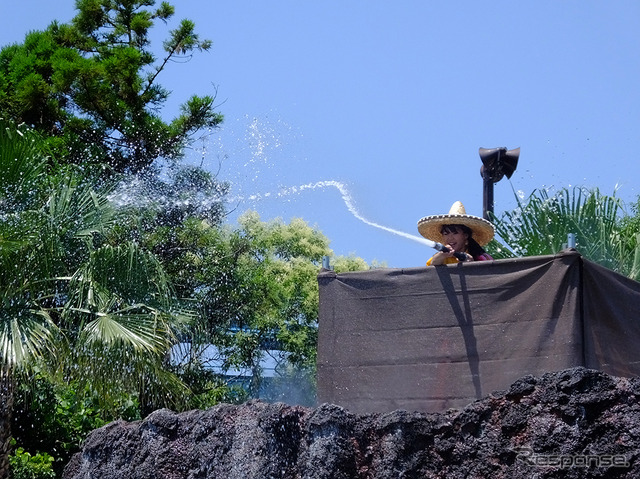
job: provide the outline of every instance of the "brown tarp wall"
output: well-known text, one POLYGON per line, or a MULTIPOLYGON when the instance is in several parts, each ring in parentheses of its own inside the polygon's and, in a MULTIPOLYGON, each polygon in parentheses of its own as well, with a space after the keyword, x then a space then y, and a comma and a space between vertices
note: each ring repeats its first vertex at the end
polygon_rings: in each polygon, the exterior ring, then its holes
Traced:
POLYGON ((429 412, 462 407, 497 390, 505 389, 518 378, 530 374, 536 375, 581 365, 619 376, 640 376, 640 284, 586 260, 572 249, 557 255, 431 267, 374 270, 339 274, 324 269, 318 276, 320 296, 318 359, 318 401, 338 404, 356 413, 384 412, 398 409, 429 412))

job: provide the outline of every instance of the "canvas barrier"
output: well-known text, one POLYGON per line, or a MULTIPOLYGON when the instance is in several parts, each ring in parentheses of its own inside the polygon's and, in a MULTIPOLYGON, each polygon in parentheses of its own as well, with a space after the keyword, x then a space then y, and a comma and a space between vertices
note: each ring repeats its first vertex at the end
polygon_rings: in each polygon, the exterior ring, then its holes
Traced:
POLYGON ((581 365, 619 376, 636 376, 640 371, 640 284, 584 259, 573 249, 554 255, 431 267, 374 270, 339 274, 323 269, 318 277, 320 297, 318 353, 318 401, 338 404, 356 413, 384 412, 399 409, 433 412, 462 407, 495 391, 508 388, 518 378, 530 374, 536 375, 581 365))

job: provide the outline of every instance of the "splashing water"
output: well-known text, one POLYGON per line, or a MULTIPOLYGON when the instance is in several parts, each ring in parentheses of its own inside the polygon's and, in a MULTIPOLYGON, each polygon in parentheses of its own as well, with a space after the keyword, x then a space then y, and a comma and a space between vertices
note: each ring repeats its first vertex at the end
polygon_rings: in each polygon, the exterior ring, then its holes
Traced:
MULTIPOLYGON (((236 192, 247 183, 247 178, 251 182, 259 181, 264 186, 275 180, 279 183, 286 182, 281 175, 285 174, 291 169, 291 158, 297 158, 296 152, 282 151, 285 147, 298 141, 301 134, 284 121, 278 119, 251 117, 246 115, 240 127, 245 129, 244 135, 240 135, 232 129, 228 131, 232 139, 241 136, 249 151, 244 148, 232 154, 224 153, 224 158, 236 158, 236 161, 241 161, 236 168, 228 167, 229 171, 239 173, 241 177, 234 179, 228 178, 236 192), (279 160, 286 158, 288 168, 275 168, 279 160)), ((334 180, 312 182, 298 186, 287 187, 271 192, 251 194, 237 193, 233 196, 229 196, 224 199, 227 203, 256 202, 271 199, 280 199, 310 190, 334 188, 338 190, 344 203, 349 211, 355 218, 368 225, 407 239, 432 247, 432 243, 420 236, 414 235, 385 226, 370 220, 362 215, 357 208, 354 200, 344 183, 334 180)), ((220 141, 220 148, 227 143, 220 141)))
POLYGON ((249 196, 247 199, 254 201, 272 197, 279 198, 300 193, 306 190, 322 189, 327 188, 334 187, 339 191, 344 202, 349 212, 357 219, 368 225, 408 239, 430 246, 432 243, 421 237, 404 232, 379 224, 368 219, 361 214, 356 207, 353 198, 345 185, 339 181, 333 180, 328 180, 292 187, 286 188, 275 194, 267 193, 263 195, 258 194, 249 196))

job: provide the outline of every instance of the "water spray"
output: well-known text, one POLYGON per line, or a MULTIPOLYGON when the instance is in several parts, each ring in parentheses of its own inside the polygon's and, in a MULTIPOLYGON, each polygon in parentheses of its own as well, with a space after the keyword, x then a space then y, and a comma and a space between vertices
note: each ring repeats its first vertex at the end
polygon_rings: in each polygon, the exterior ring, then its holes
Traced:
MULTIPOLYGON (((448 248, 440 243, 435 242, 428 239, 401 231, 379 224, 368 219, 361 214, 356 207, 353 198, 345 185, 341 182, 334 180, 320 181, 299 186, 287 188, 274 195, 268 193, 264 195, 253 195, 247 198, 253 200, 258 200, 263 198, 274 197, 278 198, 299 193, 306 190, 333 187, 337 189, 341 195, 341 197, 349 212, 357 219, 368 225, 411 240, 421 243, 442 252, 449 252, 448 248)), ((466 256, 462 253, 454 253, 455 257, 462 261, 466 260, 466 256)))

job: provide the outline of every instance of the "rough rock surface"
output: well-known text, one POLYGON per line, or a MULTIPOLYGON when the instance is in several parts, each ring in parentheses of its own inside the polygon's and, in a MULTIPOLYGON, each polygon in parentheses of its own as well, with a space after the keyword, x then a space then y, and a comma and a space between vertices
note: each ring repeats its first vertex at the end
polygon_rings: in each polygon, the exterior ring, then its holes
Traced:
POLYGON ((196 410, 177 414, 168 410, 158 410, 143 420, 129 423, 120 420, 92 432, 65 469, 63 479, 218 479, 312 478, 316 479, 431 478, 640 478, 640 378, 619 378, 583 368, 574 368, 537 377, 527 376, 515 382, 508 390, 495 393, 460 410, 429 414, 397 410, 383 414, 355 415, 338 406, 327 404, 314 408, 252 402, 237 406, 223 405, 204 411, 196 410))

